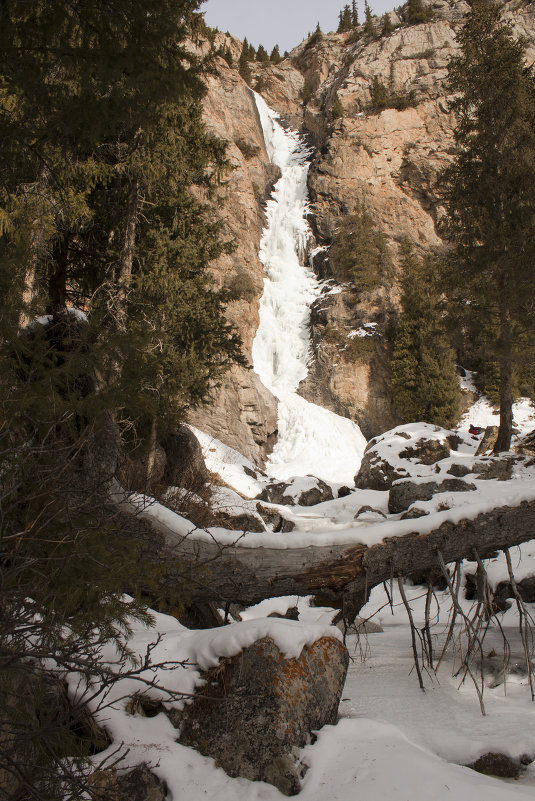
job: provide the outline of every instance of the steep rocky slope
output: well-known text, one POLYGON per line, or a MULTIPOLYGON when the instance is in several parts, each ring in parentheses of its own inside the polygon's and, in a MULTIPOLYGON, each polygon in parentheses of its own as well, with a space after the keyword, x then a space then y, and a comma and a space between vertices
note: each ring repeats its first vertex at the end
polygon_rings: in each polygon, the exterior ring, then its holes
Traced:
MULTIPOLYGON (((314 149, 309 177, 312 223, 318 245, 328 248, 342 219, 360 204, 370 213, 378 230, 385 234, 393 267, 374 291, 355 291, 355 287, 330 285, 312 309, 311 323, 314 357, 308 378, 299 388, 304 397, 357 421, 368 438, 400 423, 391 405, 388 384, 388 325, 397 317, 399 292, 399 245, 407 237, 420 252, 443 248, 436 226, 442 214, 438 175, 454 154, 453 122, 445 82, 448 60, 455 51, 455 33, 469 7, 465 0, 434 0, 434 20, 410 27, 392 11, 393 33, 380 37, 380 20, 376 20, 377 36, 330 33, 304 41, 279 65, 252 64, 252 84, 290 127, 300 129, 314 149), (374 106, 373 82, 386 90, 389 108, 374 106), (337 97, 343 108, 343 116, 333 120, 332 107, 337 97)), ((216 281, 228 285, 237 280, 245 288, 241 298, 229 306, 229 319, 236 323, 243 337, 248 358, 257 322, 258 297, 262 289, 262 270, 257 254, 263 220, 263 205, 275 176, 268 161, 251 95, 236 69, 219 60, 219 75, 210 78, 205 117, 210 128, 230 141, 229 155, 236 168, 226 180, 227 203, 222 213, 228 231, 238 242, 237 250, 213 267, 216 281)), ((275 404, 252 371, 237 370, 226 380, 212 411, 195 415, 195 423, 216 434, 257 462, 268 452, 276 434, 275 404)), ((504 9, 517 34, 528 39, 528 59, 535 61, 535 5, 521 0, 511 0, 504 9)), ((313 266, 322 279, 333 276, 327 248, 314 256, 313 266)), ((236 65, 241 43, 219 34, 217 39, 231 47, 236 65)))

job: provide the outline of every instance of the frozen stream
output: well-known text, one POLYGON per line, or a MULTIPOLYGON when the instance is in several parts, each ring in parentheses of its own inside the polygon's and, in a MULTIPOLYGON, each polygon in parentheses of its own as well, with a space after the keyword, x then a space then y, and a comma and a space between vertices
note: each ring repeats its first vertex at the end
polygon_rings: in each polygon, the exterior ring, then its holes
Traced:
POLYGON ((260 302, 260 323, 252 348, 253 366, 263 383, 278 399, 278 441, 266 465, 267 472, 281 481, 292 476, 311 474, 333 482, 352 482, 361 460, 366 441, 358 426, 349 420, 307 401, 297 394, 298 386, 307 374, 310 355, 309 328, 310 305, 320 293, 320 284, 305 263, 311 232, 306 219, 307 195, 308 152, 297 133, 285 131, 278 121, 278 115, 267 107, 263 99, 254 93, 270 160, 281 169, 282 174, 266 206, 266 224, 261 241, 259 255, 265 271, 264 292, 260 302))

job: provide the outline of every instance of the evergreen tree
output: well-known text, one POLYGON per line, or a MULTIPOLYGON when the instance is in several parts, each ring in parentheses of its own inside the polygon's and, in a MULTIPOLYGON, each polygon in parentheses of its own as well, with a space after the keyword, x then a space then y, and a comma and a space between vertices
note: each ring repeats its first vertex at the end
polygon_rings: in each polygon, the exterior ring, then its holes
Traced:
POLYGON ((381 35, 382 37, 390 35, 394 31, 394 27, 392 23, 391 18, 389 13, 385 13, 382 18, 382 24, 381 35))
MULTIPOLYGON (((60 643, 66 626, 76 634, 100 631, 104 639, 113 637, 137 606, 122 603, 120 595, 141 585, 139 559, 109 512, 107 490, 117 463, 116 423, 127 423, 139 435, 174 427, 186 409, 203 401, 229 364, 241 359, 238 338, 224 318, 225 293, 214 290, 205 270, 211 259, 227 249, 210 209, 196 199, 195 184, 206 198, 226 165, 225 144, 206 132, 202 119, 201 62, 191 53, 190 38, 195 38, 197 0, 110 0, 105 10, 100 3, 16 0, 2 7, 0 34, 0 134, 3 145, 0 163, 0 284, 5 293, 0 311, 0 472, 2 476, 2 528, 0 532, 1 608, 12 629, 0 629, 0 644, 3 649, 29 617, 44 623, 38 635, 60 643), (50 313, 50 324, 22 329, 23 312, 50 313), (101 437, 101 460, 95 465, 89 457, 96 433, 101 437), (87 311, 88 323, 65 309, 72 304, 87 311)), ((51 797, 64 797, 62 785, 51 797)))
POLYGON ((353 28, 356 28, 359 24, 358 15, 358 11, 357 7, 356 0, 352 0, 351 13, 351 24, 353 28))
POLYGON ((454 425, 458 418, 460 406, 460 392, 455 365, 455 356, 445 332, 441 307, 441 294, 438 287, 436 263, 431 256, 421 260, 416 257, 410 244, 406 240, 403 245, 401 315, 395 334, 390 368, 391 374, 390 380, 393 403, 404 422, 424 421, 447 427, 454 425))
POLYGON ((445 176, 448 215, 443 232, 455 246, 457 269, 450 270, 448 291, 458 303, 467 324, 476 331, 485 357, 498 364, 500 377, 500 427, 495 452, 509 449, 512 430, 513 377, 515 364, 527 359, 535 344, 532 304, 535 288, 533 265, 535 258, 535 75, 525 62, 525 43, 514 38, 510 25, 502 21, 499 5, 478 0, 473 3, 465 24, 458 36, 460 54, 451 60, 449 68, 449 90, 457 96, 452 106, 457 114, 456 141, 460 152, 445 176))
POLYGON ((240 55, 238 63, 238 69, 240 75, 247 84, 250 84, 252 78, 250 69, 249 65, 250 55, 250 51, 249 44, 246 37, 242 45, 242 49, 240 55))
POLYGON ((268 63, 270 59, 268 54, 264 47, 261 45, 259 45, 256 57, 259 62, 264 63, 268 63))
POLYGON ((339 33, 347 32, 351 30, 352 26, 351 6, 345 5, 343 9, 339 15, 339 23, 337 31, 339 33))
POLYGON ((255 61, 257 57, 257 54, 255 49, 253 45, 249 43, 248 54, 248 60, 251 61, 255 61))
POLYGON ((345 110, 341 102, 337 92, 335 92, 331 109, 331 114, 333 121, 340 118, 344 116, 345 110))
POLYGON ((407 20, 410 25, 416 25, 428 21, 433 18, 434 14, 432 7, 423 2, 423 0, 408 0, 406 8, 407 20))
POLYGON ((383 279, 389 272, 391 265, 390 258, 384 235, 375 226, 371 216, 361 204, 357 205, 354 213, 343 217, 333 237, 329 253, 330 262, 335 277, 339 282, 351 281, 357 291, 369 291, 378 287, 383 279))
POLYGON ((278 45, 275 45, 272 50, 270 56, 270 61, 275 64, 279 64, 281 62, 282 58, 280 54, 279 47, 278 45))
POLYGON ((375 37, 377 33, 373 19, 372 12, 367 0, 365 0, 365 12, 364 33, 370 36, 375 37))

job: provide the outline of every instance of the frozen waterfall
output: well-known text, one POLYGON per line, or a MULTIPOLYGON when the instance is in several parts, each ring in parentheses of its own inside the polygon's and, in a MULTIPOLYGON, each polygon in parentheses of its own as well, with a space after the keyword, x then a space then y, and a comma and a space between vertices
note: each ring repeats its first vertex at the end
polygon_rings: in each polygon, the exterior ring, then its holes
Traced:
POLYGON ((278 121, 278 115, 270 109, 259 95, 254 93, 270 160, 280 168, 282 173, 266 206, 266 224, 261 241, 259 256, 265 271, 264 290, 260 303, 260 324, 253 343, 253 366, 263 384, 278 398, 278 441, 266 465, 267 472, 281 481, 292 476, 311 474, 333 482, 352 482, 361 460, 366 441, 357 425, 351 421, 305 400, 297 394, 298 385, 307 376, 307 365, 310 357, 309 324, 309 306, 320 293, 320 285, 314 275, 304 264, 311 233, 306 219, 308 158, 310 154, 296 132, 285 131, 278 121))

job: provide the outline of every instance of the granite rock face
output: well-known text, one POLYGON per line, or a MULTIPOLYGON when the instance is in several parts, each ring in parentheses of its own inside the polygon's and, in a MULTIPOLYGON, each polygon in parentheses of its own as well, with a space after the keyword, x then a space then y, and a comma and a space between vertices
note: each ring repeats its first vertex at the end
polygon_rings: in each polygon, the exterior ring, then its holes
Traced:
MULTIPOLYGON (((209 131, 228 141, 227 154, 232 168, 223 178, 219 193, 225 202, 222 207, 213 203, 213 216, 222 222, 224 239, 235 242, 235 248, 231 254, 223 254, 209 267, 215 288, 227 287, 233 298, 227 306, 227 319, 237 330, 242 338, 244 355, 250 365, 252 342, 258 326, 258 307, 263 288, 263 268, 258 256, 260 241, 264 224, 264 206, 279 175, 279 170, 269 162, 254 98, 249 88, 239 75, 236 67, 231 67, 221 57, 217 61, 217 74, 206 78, 208 91, 204 101, 204 120, 209 131)), ((223 441, 257 464, 262 464, 275 443, 277 424, 276 399, 261 383, 257 374, 250 369, 235 366, 225 377, 221 385, 214 391, 213 404, 191 412, 187 421, 223 441)), ((241 45, 232 37, 218 34, 215 46, 229 45, 237 63, 241 45)))

